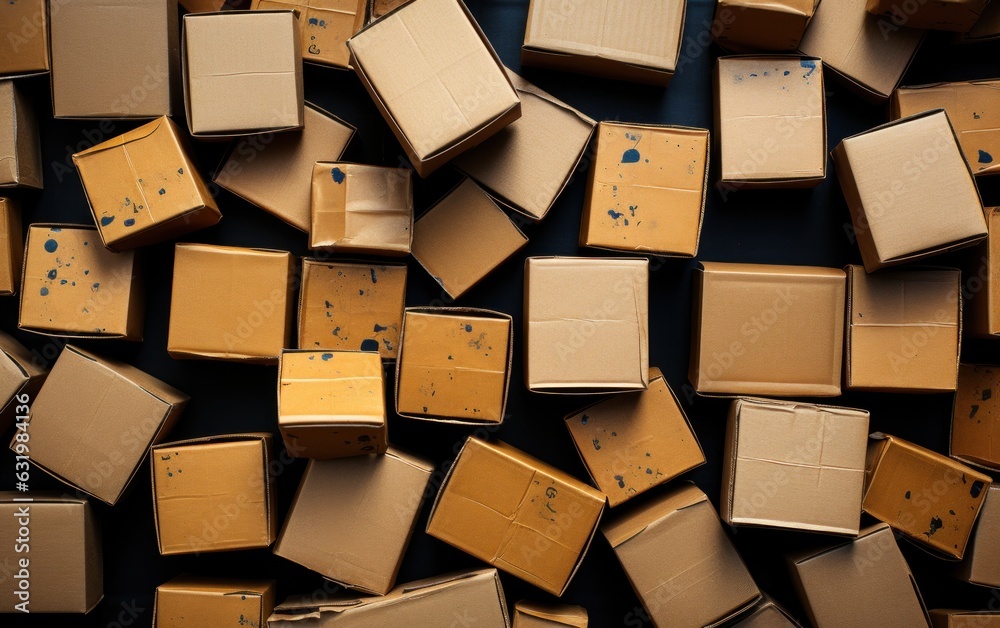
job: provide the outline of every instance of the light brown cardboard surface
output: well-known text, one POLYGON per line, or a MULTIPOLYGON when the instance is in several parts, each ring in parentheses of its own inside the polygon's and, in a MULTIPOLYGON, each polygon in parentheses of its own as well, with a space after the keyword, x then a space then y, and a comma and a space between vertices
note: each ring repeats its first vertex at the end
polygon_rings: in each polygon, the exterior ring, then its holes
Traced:
POLYGON ((0 296, 10 296, 16 294, 20 289, 24 247, 24 238, 22 228, 20 205, 14 199, 0 197, 0 296))
POLYGON ((1000 470, 1000 408, 997 404, 1000 399, 994 396, 994 392, 1000 393, 1000 369, 990 366, 960 364, 958 372, 958 385, 954 401, 949 448, 949 455, 968 464, 985 467, 995 471, 1000 470))
POLYGON ((43 174, 39 132, 32 106, 12 80, 0 80, 0 188, 21 187, 42 189, 43 185, 43 174))
POLYGON ((236 618, 240 625, 264 627, 275 605, 276 583, 272 580, 249 580, 206 578, 181 575, 157 587, 155 597, 153 613, 153 628, 194 628, 202 626, 223 626, 236 618))
POLYGON ((588 628, 588 615, 586 609, 580 606, 570 605, 543 604, 523 600, 515 603, 513 619, 513 628, 556 628, 560 626, 568 626, 576 628, 588 628))
POLYGON ((746 48, 766 50, 796 50, 819 4, 817 0, 784 0, 762 3, 752 0, 721 0, 717 3, 714 22, 718 29, 715 39, 724 48, 746 48))
POLYGON ((301 54, 303 61, 317 64, 342 68, 349 68, 350 55, 345 42, 364 26, 368 0, 254 0, 251 6, 252 10, 295 10, 300 12, 299 26, 302 50, 301 54))
POLYGON ((956 573, 962 579, 975 584, 990 587, 1000 587, 1000 486, 991 485, 986 491, 986 497, 983 504, 979 520, 974 528, 967 547, 965 556, 956 573))
POLYGON ((50 67, 47 1, 43 0, 28 0, 6 5, 4 19, 0 24, 0 76, 22 76, 48 72, 50 67), (25 20, 32 27, 26 29, 25 20))

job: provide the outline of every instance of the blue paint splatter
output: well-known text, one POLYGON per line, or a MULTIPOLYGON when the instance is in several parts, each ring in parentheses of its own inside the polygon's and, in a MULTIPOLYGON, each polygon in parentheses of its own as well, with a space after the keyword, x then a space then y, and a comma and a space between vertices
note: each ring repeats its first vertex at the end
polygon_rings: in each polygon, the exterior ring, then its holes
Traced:
POLYGON ((127 197, 126 196, 124 205, 128 207, 131 203, 131 201, 129 197, 127 197))
POLYGON ((624 226, 629 226, 629 222, 627 218, 624 221, 624 226))
POLYGON ((345 175, 343 171, 335 167, 331 172, 332 177, 335 183, 340 184, 344 181, 345 175))
POLYGON ((48 239, 44 244, 44 248, 46 252, 52 253, 56 251, 58 247, 58 242, 53 239, 48 239))
POLYGON ((389 328, 388 327, 379 325, 380 324, 375 323, 374 326, 374 332, 380 332, 385 331, 389 328))
POLYGON ((755 73, 750 73, 749 77, 756 77, 759 76, 755 73))
POLYGON ((56 233, 61 233, 62 229, 63 228, 61 228, 54 227, 50 229, 51 232, 56 233))
POLYGON ((800 65, 804 68, 806 68, 810 71, 803 75, 803 78, 807 78, 815 71, 816 67, 816 62, 813 60, 809 60, 805 59, 800 61, 800 65))
POLYGON ((184 172, 183 168, 179 168, 177 171, 178 174, 183 175, 184 173, 184 172))
POLYGON ((84 246, 88 246, 89 244, 89 242, 88 241, 84 241, 83 244, 84 246))
POLYGON ((56 278, 57 276, 57 271, 56 269, 52 269, 48 271, 47 275, 48 279, 52 280, 56 278))
POLYGON ((791 72, 787 70, 783 72, 783 76, 788 76, 790 73, 791 72))
POLYGON ((98 291, 100 287, 100 283, 99 282, 95 282, 92 286, 93 291, 98 291))
POLYGON ((43 296, 47 296, 49 293, 49 289, 46 287, 42 287, 40 290, 40 295, 43 296))
POLYGON ((165 190, 164 188, 160 188, 158 192, 159 195, 164 195, 166 191, 165 190))
POLYGON ((630 205, 629 208, 628 208, 632 217, 635 217, 635 213, 637 208, 637 205, 630 205))
POLYGON ((613 220, 617 220, 621 218, 624 214, 620 212, 616 212, 616 211, 612 209, 608 209, 608 214, 613 220))
POLYGON ((373 268, 371 269, 370 269, 372 284, 377 283, 377 279, 376 272, 374 268, 373 268))
POLYGON ((60 281, 60 285, 64 285, 68 283, 68 280, 64 279, 63 279, 61 280, 60 281))
POLYGON ((129 227, 134 226, 135 222, 135 219, 131 218, 124 220, 123 223, 125 227, 129 227))
POLYGON ((107 226, 111 224, 114 220, 115 216, 103 216, 100 221, 102 226, 107 226))
POLYGON ((339 333, 341 328, 339 326, 332 330, 332 334, 339 337, 339 333))
POLYGON ((379 351, 379 346, 378 342, 374 339, 366 339, 361 342, 360 350, 365 351, 379 351))
POLYGON ((637 149, 633 148, 625 151, 622 156, 621 163, 635 163, 639 162, 641 157, 640 153, 637 149))
POLYGON ((465 327, 465 331, 471 333, 473 329, 472 325, 468 324, 466 324, 465 327))
POLYGON ((85 269, 87 270, 84 270, 84 274, 87 275, 89 275, 89 269, 85 269))
POLYGON ((986 151, 982 150, 978 150, 978 162, 983 164, 988 163, 992 163, 993 159, 992 155, 986 151))
POLYGON ((332 353, 324 353, 320 356, 323 361, 327 361, 331 359, 332 359, 333 355, 332 353))

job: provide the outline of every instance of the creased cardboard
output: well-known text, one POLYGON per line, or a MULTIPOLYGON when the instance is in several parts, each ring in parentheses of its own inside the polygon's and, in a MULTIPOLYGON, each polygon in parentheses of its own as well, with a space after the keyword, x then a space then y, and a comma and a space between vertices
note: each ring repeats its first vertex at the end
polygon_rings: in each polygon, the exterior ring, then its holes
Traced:
POLYGON ((19 205, 14 199, 0 197, 0 296, 12 296, 20 290, 21 275, 24 251, 24 239, 21 220, 21 213, 19 205))
POLYGON ((796 50, 819 4, 818 0, 781 0, 770 2, 759 2, 755 0, 720 0, 717 4, 712 29, 718 28, 718 33, 713 33, 716 40, 723 48, 736 49, 745 48, 767 50, 796 50))
POLYGON ((904 24, 910 28, 941 30, 963 33, 972 29, 990 0, 956 0, 910 4, 895 0, 866 0, 866 10, 873 15, 882 16, 896 24, 904 24))
POLYGON ((370 11, 369 21, 373 21, 383 16, 409 1, 410 0, 370 0, 370 11))
POLYGON ((975 246, 965 265, 963 286, 964 308, 963 329, 968 335, 987 338, 1000 334, 1000 293, 997 289, 1000 284, 1000 207, 989 207, 984 209, 987 223, 988 237, 975 246))
POLYGON ((994 396, 995 391, 1000 395, 1000 368, 982 365, 960 364, 958 368, 958 383, 953 408, 949 448, 949 455, 967 464, 984 467, 993 471, 1000 471, 1000 399, 994 396))
POLYGON ((733 624, 733 628, 801 628, 800 624, 783 608, 771 599, 765 595, 758 603, 751 612, 739 621, 733 624))
POLYGON ((960 610, 936 609, 929 612, 932 628, 995 628, 1000 626, 1000 612, 992 611, 976 611, 960 610))
POLYGON ((992 485, 986 491, 986 495, 978 521, 969 540, 964 558, 957 571, 958 577, 971 583, 994 588, 1000 586, 1000 486, 992 485))
POLYGON ((988 3, 984 9, 980 17, 969 31, 961 35, 959 41, 969 43, 992 40, 1000 37, 1000 3, 988 3))
POLYGON ((570 626, 576 628, 588 628, 588 614, 585 608, 580 606, 570 605, 542 604, 523 600, 515 603, 513 621, 513 628, 553 628, 570 626))
POLYGON ((300 13, 299 26, 303 61, 322 65, 349 69, 350 54, 345 42, 365 25, 368 0, 254 0, 251 6, 252 10, 294 10, 300 13))
POLYGON ((50 68, 48 20, 48 7, 45 0, 28 0, 21 2, 8 3, 3 8, 3 18, 0 22, 0 76, 11 76, 16 77, 41 74, 48 72, 50 68))
POLYGON ((0 80, 0 140, 0 188, 15 187, 36 188, 40 190, 43 186, 43 173, 39 132, 34 112, 31 105, 12 80, 0 80))
POLYGON ((153 628, 196 628, 204 626, 222 626, 235 623, 241 626, 264 627, 275 605, 276 583, 272 580, 250 580, 209 578, 181 575, 161 585, 156 588, 153 616, 153 628))
POLYGON ((13 424, 18 416, 25 416, 28 411, 28 405, 35 397, 48 373, 45 363, 14 338, 0 331, 0 430, 6 430, 13 424))

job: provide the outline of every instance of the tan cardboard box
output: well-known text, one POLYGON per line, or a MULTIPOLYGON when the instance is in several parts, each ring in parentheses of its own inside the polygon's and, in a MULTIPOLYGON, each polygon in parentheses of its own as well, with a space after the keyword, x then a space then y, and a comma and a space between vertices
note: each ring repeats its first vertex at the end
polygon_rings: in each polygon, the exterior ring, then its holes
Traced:
POLYGON ((949 448, 949 455, 967 464, 984 467, 993 471, 1000 471, 1000 399, 994 396, 994 390, 1000 395, 1000 368, 968 364, 960 364, 958 368, 958 384, 954 401, 949 448))
POLYGON ((507 444, 497 441, 490 443, 470 436, 448 473, 432 507, 426 530, 428 534, 524 580, 555 596, 563 593, 581 563, 597 527, 605 502, 603 494, 573 477, 507 444))
POLYGON ((965 300, 963 326, 964 330, 968 335, 988 338, 995 335, 1000 335, 1000 291, 994 296, 995 287, 1000 285, 1000 226, 1000 207, 984 208, 988 232, 987 238, 975 246, 973 254, 969 255, 965 268, 962 287, 965 300))
POLYGON ((6 5, 4 19, 0 22, 0 76, 9 76, 16 77, 43 74, 50 70, 48 14, 48 8, 46 0, 25 0, 6 5))
POLYGON ((832 397, 840 395, 844 332, 845 272, 839 269, 814 267, 703 262, 695 272, 695 295, 693 303, 692 342, 689 377, 698 393, 732 395, 755 395, 832 397))
POLYGON ((959 42, 964 43, 987 41, 1000 38, 1000 3, 988 3, 984 9, 980 17, 969 31, 960 36, 959 42))
POLYGON ((420 176, 426 176, 462 152, 480 143, 521 116, 520 101, 495 52, 462 0, 417 0, 403 6, 363 29, 347 42, 353 67, 420 176))
POLYGON ((311 460, 308 464, 274 549, 275 554, 304 566, 343 586, 370 594, 386 595, 392 588, 416 522, 434 465, 430 462, 390 448, 384 455, 371 455, 330 460, 311 460))
POLYGON ((264 627, 275 606, 276 584, 274 580, 253 580, 206 578, 181 575, 161 585, 156 588, 153 612, 153 628, 200 628, 206 626, 222 626, 232 622, 235 616, 240 626, 264 627))
POLYGON ((733 628, 801 628, 800 624, 782 607, 765 595, 748 615, 733 625, 733 628))
POLYGON ((731 49, 796 50, 819 4, 819 0, 782 0, 775 2, 762 3, 755 0, 718 0, 713 23, 713 35, 721 47, 731 49))
POLYGON ((588 628, 588 613, 584 607, 572 605, 560 605, 536 603, 523 600, 515 603, 513 621, 513 628, 553 628, 570 626, 576 628, 588 628))
POLYGON ((932 628, 995 628, 1000 627, 1000 612, 994 611, 977 611, 937 609, 929 612, 932 628))
POLYGON ((986 495, 978 521, 969 540, 964 558, 957 571, 958 577, 973 584, 990 587, 1000 587, 1000 486, 992 485, 986 491, 986 495))
POLYGON ((0 197, 0 296, 11 296, 17 293, 20 287, 21 275, 24 252, 24 235, 22 229, 20 205, 13 199, 0 197))
POLYGON ((0 331, 0 430, 6 431, 18 418, 27 417, 29 404, 34 400, 49 371, 44 360, 32 353, 14 338, 0 331))
POLYGON ((4 121, 0 129, 0 188, 19 187, 42 189, 43 185, 43 173, 39 132, 33 109, 30 103, 12 80, 0 80, 0 120, 4 121))
POLYGON ((988 4, 990 0, 952 0, 945 2, 921 3, 906 3, 899 0, 866 0, 866 10, 873 15, 880 16, 894 24, 905 24, 908 28, 930 29, 965 33, 972 29, 988 4))
POLYGON ((350 54, 345 42, 365 25, 368 0, 253 0, 251 10, 294 10, 300 13, 299 21, 301 46, 301 54, 303 61, 322 65, 350 69, 350 54))

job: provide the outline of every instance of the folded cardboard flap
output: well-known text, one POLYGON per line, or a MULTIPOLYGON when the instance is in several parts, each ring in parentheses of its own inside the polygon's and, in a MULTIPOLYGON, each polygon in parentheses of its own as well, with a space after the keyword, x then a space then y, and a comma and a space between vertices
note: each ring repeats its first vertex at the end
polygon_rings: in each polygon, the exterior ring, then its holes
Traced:
POLYGON ((513 628, 552 628, 556 626, 569 626, 575 628, 588 628, 588 614, 586 609, 580 606, 570 605, 544 604, 522 600, 516 603, 514 609, 513 628))
POLYGON ((953 406, 949 444, 949 455, 967 464, 988 469, 993 472, 1000 471, 1000 410, 997 406, 998 400, 993 394, 994 390, 1000 391, 1000 369, 990 366, 963 364, 959 364, 958 385, 953 406))
POLYGON ((720 0, 717 5, 714 24, 718 30, 713 33, 716 40, 722 47, 735 50, 744 48, 768 50, 792 50, 796 49, 818 6, 818 0, 780 0, 764 3, 753 0, 720 0))

